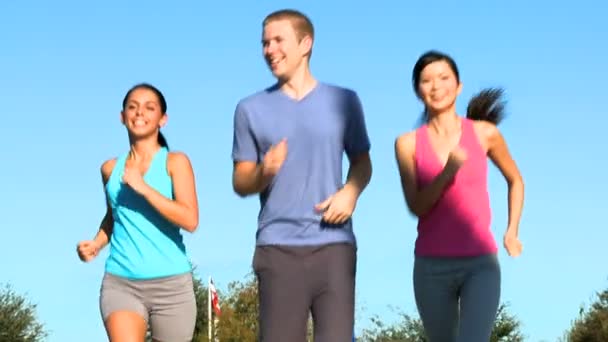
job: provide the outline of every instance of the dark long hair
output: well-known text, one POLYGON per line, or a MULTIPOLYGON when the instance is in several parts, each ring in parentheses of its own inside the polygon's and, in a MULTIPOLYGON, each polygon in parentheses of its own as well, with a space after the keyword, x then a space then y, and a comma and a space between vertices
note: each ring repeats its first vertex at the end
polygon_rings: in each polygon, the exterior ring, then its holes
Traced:
MULTIPOLYGON (((129 89, 124 98, 122 104, 123 112, 127 104, 129 98, 133 91, 140 89, 144 89, 152 91, 156 96, 161 108, 161 113, 166 114, 167 109, 167 105, 166 100, 164 96, 161 91, 152 85, 147 83, 141 83, 135 85, 129 89)), ((158 135, 157 140, 160 146, 169 149, 167 141, 163 134, 159 131, 158 135)))
MULTIPOLYGON (((500 123, 504 116, 505 106, 505 102, 503 98, 504 92, 503 88, 488 88, 481 91, 471 98, 468 105, 466 117, 473 120, 484 120, 496 124, 500 123)), ((419 97, 419 86, 421 74, 424 68, 428 65, 435 62, 442 61, 446 62, 454 73, 458 83, 460 83, 460 76, 458 68, 453 58, 447 54, 434 50, 430 50, 419 57, 413 69, 412 76, 412 84, 415 92, 419 97)), ((427 123, 429 118, 426 107, 422 115, 421 121, 427 123)))
POLYGON ((501 88, 488 88, 482 90, 470 99, 469 104, 468 104, 466 117, 473 120, 481 120, 490 122, 497 125, 502 121, 505 115, 505 108, 506 102, 503 97, 505 91, 501 88))

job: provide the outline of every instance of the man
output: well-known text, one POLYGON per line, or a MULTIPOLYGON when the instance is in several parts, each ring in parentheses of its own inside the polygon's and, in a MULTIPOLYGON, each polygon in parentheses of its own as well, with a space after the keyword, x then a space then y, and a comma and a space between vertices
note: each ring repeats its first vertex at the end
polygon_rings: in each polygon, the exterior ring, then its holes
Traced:
POLYGON ((352 340, 354 317, 354 300, 356 261, 356 240, 353 233, 351 217, 358 198, 371 179, 370 143, 360 102, 355 91, 317 81, 310 72, 309 65, 314 36, 313 26, 305 14, 292 10, 280 10, 267 16, 263 22, 263 55, 277 82, 271 87, 242 99, 235 109, 233 152, 234 164, 233 183, 234 191, 242 197, 259 193, 261 203, 253 265, 259 284, 260 316, 260 342, 305 342, 309 311, 313 317, 315 342, 347 342, 352 340), (346 183, 342 185, 342 159, 345 152, 350 162, 346 183))

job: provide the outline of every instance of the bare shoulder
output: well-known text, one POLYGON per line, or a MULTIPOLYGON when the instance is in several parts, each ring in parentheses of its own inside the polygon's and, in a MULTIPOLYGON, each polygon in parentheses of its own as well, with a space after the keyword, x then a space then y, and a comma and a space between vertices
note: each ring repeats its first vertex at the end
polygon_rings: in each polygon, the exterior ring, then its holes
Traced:
POLYGON ((473 124, 476 132, 479 133, 483 134, 485 136, 490 136, 494 135, 499 132, 499 131, 498 127, 494 124, 490 122, 482 120, 476 120, 478 121, 473 121, 473 124))
POLYGON ((177 169, 186 168, 191 168, 191 163, 189 158, 186 153, 178 151, 173 151, 168 153, 167 160, 167 165, 169 172, 177 169))
POLYGON ((397 137, 395 141, 395 150, 397 153, 410 155, 414 153, 415 149, 416 139, 416 131, 411 131, 403 134, 397 137))
POLYGON ((481 121, 474 121, 473 124, 475 132, 485 150, 488 150, 496 139, 500 137, 500 132, 497 126, 490 122, 479 120, 481 121))
POLYGON ((118 158, 111 158, 111 159, 104 161, 102 165, 101 166, 101 171, 104 183, 108 180, 115 166, 117 159, 118 158))

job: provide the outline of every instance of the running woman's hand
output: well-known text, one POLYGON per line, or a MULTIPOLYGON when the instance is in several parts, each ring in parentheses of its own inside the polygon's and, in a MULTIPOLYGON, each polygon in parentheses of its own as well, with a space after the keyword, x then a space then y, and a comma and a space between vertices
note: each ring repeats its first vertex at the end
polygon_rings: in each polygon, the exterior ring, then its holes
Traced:
POLYGON ((354 211, 356 205, 357 197, 356 193, 349 187, 345 186, 334 194, 315 206, 317 212, 323 213, 322 221, 332 224, 341 224, 350 219, 354 211))
POLYGON ((270 147, 266 154, 264 155, 262 172, 264 177, 274 177, 278 173, 284 162, 286 158, 288 149, 287 143, 286 139, 282 139, 279 143, 270 147))
POLYGON ((124 183, 128 185, 136 192, 141 194, 145 188, 146 184, 140 171, 137 167, 132 166, 127 163, 124 169, 124 173, 122 179, 124 183))
POLYGON ((446 163, 445 168, 450 174, 455 175, 467 159, 467 154, 465 150, 459 146, 457 146, 449 153, 448 159, 446 163))
POLYGON ((520 255, 523 249, 522 243, 520 242, 514 229, 508 229, 504 236, 503 242, 504 246, 508 253, 512 257, 516 257, 520 255))
POLYGON ((89 262, 95 258, 98 254, 101 248, 101 246, 96 241, 90 240, 92 241, 83 241, 78 244, 77 248, 77 252, 79 257, 81 261, 85 262, 89 262))

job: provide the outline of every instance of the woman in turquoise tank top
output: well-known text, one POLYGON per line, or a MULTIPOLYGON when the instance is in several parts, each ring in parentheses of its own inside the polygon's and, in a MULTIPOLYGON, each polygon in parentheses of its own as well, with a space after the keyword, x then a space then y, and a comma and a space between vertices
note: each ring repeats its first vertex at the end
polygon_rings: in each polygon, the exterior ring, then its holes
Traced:
POLYGON ((85 262, 93 260, 108 243, 110 248, 100 292, 100 308, 105 327, 110 341, 144 341, 148 326, 154 341, 191 341, 197 313, 192 280, 192 269, 182 238, 182 229, 193 233, 198 225, 198 207, 193 170, 187 154, 179 152, 169 152, 167 143, 159 129, 167 123, 167 105, 163 94, 150 84, 138 84, 128 91, 122 103, 121 122, 127 129, 130 145, 129 152, 104 162, 101 167, 102 179, 107 201, 107 211, 93 240, 79 242, 77 249, 80 259, 85 262))
POLYGON ((490 338, 500 300, 501 273, 497 257, 497 247, 492 234, 490 204, 487 186, 487 158, 491 159, 501 172, 508 184, 508 221, 503 243, 509 255, 516 257, 522 252, 522 246, 518 238, 519 223, 523 205, 524 187, 520 173, 497 126, 503 115, 502 89, 488 89, 481 92, 469 102, 466 118, 456 114, 456 99, 462 89, 458 69, 452 57, 437 51, 429 51, 420 57, 413 69, 412 83, 416 94, 425 106, 423 125, 416 130, 402 135, 395 141, 395 154, 400 173, 404 196, 411 213, 418 217, 418 236, 416 240, 413 278, 416 303, 429 342, 487 342, 490 338))

